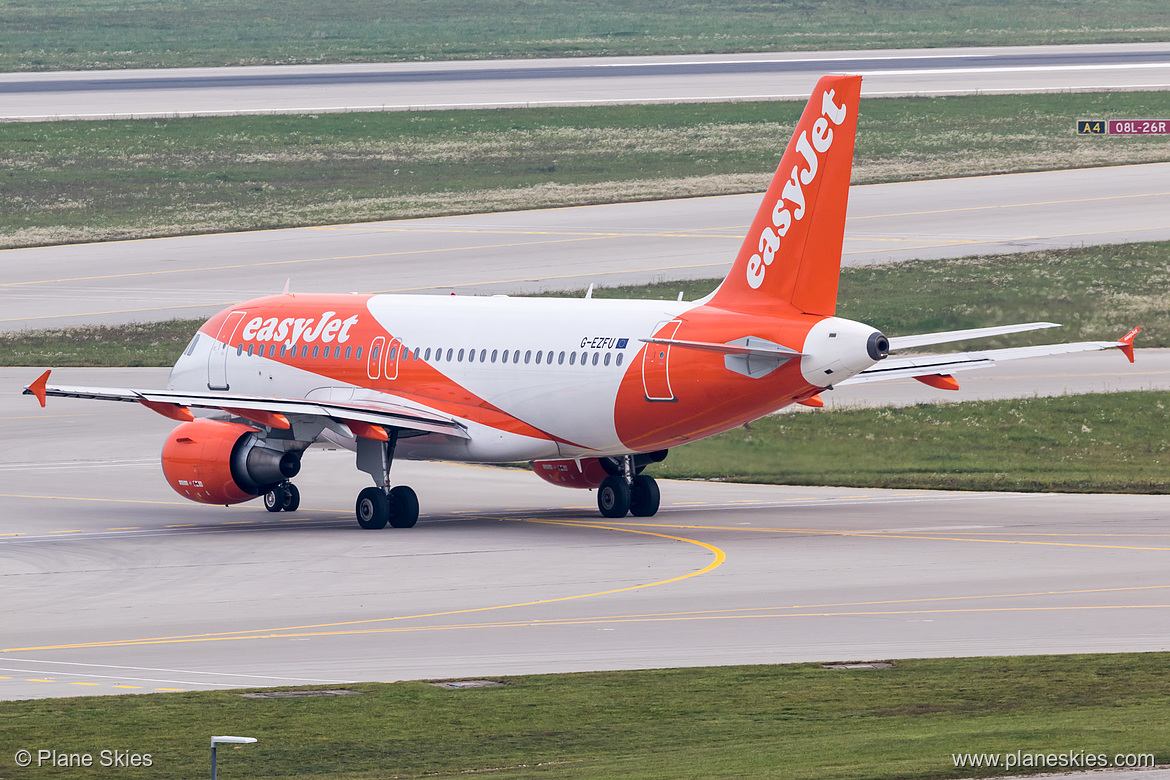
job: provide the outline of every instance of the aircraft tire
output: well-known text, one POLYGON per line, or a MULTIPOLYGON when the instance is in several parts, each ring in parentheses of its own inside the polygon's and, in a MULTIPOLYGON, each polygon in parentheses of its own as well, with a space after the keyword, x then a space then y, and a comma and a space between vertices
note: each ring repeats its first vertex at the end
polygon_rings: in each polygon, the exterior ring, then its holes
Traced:
POLYGON ((280 486, 276 487, 264 494, 263 501, 265 507, 268 512, 274 513, 282 511, 284 505, 287 500, 287 494, 284 488, 280 486))
POLYGON ((413 528, 417 522, 419 513, 419 505, 416 493, 408 486, 400 485, 391 489, 389 496, 390 510, 389 524, 396 528, 413 528))
POLYGON ((294 512, 299 508, 300 498, 299 490, 294 484, 290 483, 284 487, 286 497, 281 507, 284 512, 294 512))
POLYGON ((631 488, 630 514, 639 517, 650 517, 656 514, 660 505, 660 490, 655 480, 651 477, 644 475, 639 475, 634 478, 631 488))
POLYGON ((386 494, 381 488, 369 487, 360 492, 356 504, 355 511, 359 527, 370 530, 384 528, 388 522, 390 514, 390 507, 389 500, 386 494))
POLYGON ((611 475, 606 477, 599 486, 597 500, 599 509, 602 515, 608 518, 623 518, 629 512, 631 500, 631 492, 630 487, 623 478, 611 475))

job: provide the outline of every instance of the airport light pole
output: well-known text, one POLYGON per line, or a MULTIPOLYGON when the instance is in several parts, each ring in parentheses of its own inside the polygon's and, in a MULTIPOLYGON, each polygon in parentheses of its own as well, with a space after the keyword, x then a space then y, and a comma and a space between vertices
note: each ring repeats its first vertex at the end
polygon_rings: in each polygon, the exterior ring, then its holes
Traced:
POLYGON ((212 780, 217 780, 217 765, 216 756, 217 744, 221 743, 242 744, 254 743, 257 742, 257 738, 230 736, 213 736, 211 739, 211 776, 212 780))

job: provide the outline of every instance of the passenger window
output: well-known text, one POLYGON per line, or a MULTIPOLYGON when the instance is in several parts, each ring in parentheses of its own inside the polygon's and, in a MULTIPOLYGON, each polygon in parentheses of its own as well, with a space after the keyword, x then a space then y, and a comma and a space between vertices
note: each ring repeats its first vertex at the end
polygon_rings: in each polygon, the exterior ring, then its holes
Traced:
POLYGON ((282 344, 280 348, 280 352, 279 354, 282 359, 286 356, 287 351, 287 347, 286 346, 282 344))
POLYGON ((351 359, 352 346, 347 346, 345 349, 345 359, 347 360, 351 359))
POLYGON ((421 348, 416 347, 413 352, 413 360, 415 361, 419 360, 419 359, 421 348))
POLYGON ((542 360, 542 351, 537 350, 535 357, 535 360, 536 364, 540 364, 542 360))
POLYGON ((303 345, 300 357, 303 359, 307 358, 309 349, 308 345, 303 345))
POLYGON ((314 359, 318 357, 319 349, 318 345, 314 345, 312 349, 312 356, 314 359))
POLYGON ((253 354, 254 345, 252 344, 248 344, 247 354, 250 358, 253 354))
POLYGON ((480 353, 479 359, 481 363, 486 362, 486 356, 487 354, 486 349, 482 349, 480 353))
POLYGON ((371 358, 372 361, 377 361, 381 347, 381 344, 372 347, 371 358))
POLYGON ((575 365, 576 359, 576 353, 572 351, 569 355, 569 364, 571 365, 575 365))
POLYGON ((585 365, 587 361, 588 357, 588 353, 586 351, 582 351, 580 358, 581 365, 585 365))
POLYGON ((504 350, 502 354, 502 363, 507 363, 509 359, 509 350, 504 350))
POLYGON ((566 352, 562 351, 559 353, 558 360, 558 365, 563 365, 565 358, 565 353, 566 352))
POLYGON ((268 357, 271 358, 275 357, 276 350, 276 346, 277 345, 273 344, 269 346, 268 357))
POLYGON ((355 359, 360 360, 362 356, 363 346, 359 345, 356 350, 355 355, 355 359))
POLYGON ((242 355, 243 351, 243 345, 244 344, 240 343, 237 348, 237 356, 238 356, 242 355))
POLYGON ((611 353, 606 353, 605 356, 604 360, 604 364, 605 366, 609 366, 611 361, 611 353))
POLYGON ((525 354, 524 359, 525 364, 529 363, 532 355, 532 351, 528 350, 525 354))
POLYGON ((398 349, 398 345, 394 345, 391 350, 388 357, 388 361, 394 361, 397 357, 398 349))
POLYGON ((458 353, 457 358, 457 362, 462 362, 464 358, 465 350, 461 348, 458 353))
POLYGON ((600 353, 595 352, 593 355, 592 359, 592 363, 595 367, 598 364, 600 353))
POLYGON ((491 361, 493 364, 497 361, 498 355, 498 350, 494 348, 491 354, 491 361))
POLYGON ((341 350, 341 346, 335 346, 333 353, 333 359, 336 360, 340 358, 341 350))
POLYGON ((451 363, 453 356, 453 348, 448 348, 446 354, 446 361, 451 363))
POLYGON ((424 355, 424 360, 425 360, 429 361, 431 357, 432 348, 426 348, 424 355))
POLYGON ((517 364, 520 359, 520 354, 519 350, 513 350, 513 364, 517 364))
POLYGON ((616 359, 616 364, 617 366, 621 366, 623 362, 624 354, 625 353, 618 353, 616 359))
POLYGON ((474 349, 470 349, 468 356, 468 362, 475 362, 476 355, 476 351, 474 349))

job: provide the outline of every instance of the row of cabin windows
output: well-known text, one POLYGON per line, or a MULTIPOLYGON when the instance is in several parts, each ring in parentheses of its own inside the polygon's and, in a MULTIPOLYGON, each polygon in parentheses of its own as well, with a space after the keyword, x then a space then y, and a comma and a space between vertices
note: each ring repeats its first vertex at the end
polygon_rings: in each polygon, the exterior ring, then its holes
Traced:
MULTIPOLYGON (((569 365, 610 365, 612 360, 617 367, 623 365, 624 353, 618 352, 615 358, 612 353, 591 352, 555 352, 551 350, 524 351, 522 356, 521 350, 493 350, 479 349, 478 354, 478 363, 517 363, 553 364, 564 365, 567 359, 569 365)), ((445 357, 443 348, 433 349, 434 362, 464 362, 477 362, 477 350, 446 348, 445 357)), ((311 359, 341 359, 343 348, 339 345, 329 346, 312 345, 311 350, 311 359)), ((402 346, 402 360, 420 360, 431 361, 433 348, 414 348, 413 352, 402 346)), ((344 347, 344 359, 361 360, 363 347, 359 345, 355 349, 351 346, 344 347)), ((246 348, 247 355, 264 357, 265 345, 248 344, 246 348)), ((279 358, 296 357, 296 348, 279 347, 279 358)), ((398 360, 399 345, 394 345, 386 358, 390 361, 398 360)), ((301 345, 300 359, 308 359, 310 355, 310 345, 301 345)), ((276 357, 278 347, 271 343, 267 348, 267 358, 276 357)), ((370 360, 378 360, 381 345, 375 345, 370 356, 370 360)), ((243 355, 246 346, 241 342, 237 348, 237 355, 243 355)))

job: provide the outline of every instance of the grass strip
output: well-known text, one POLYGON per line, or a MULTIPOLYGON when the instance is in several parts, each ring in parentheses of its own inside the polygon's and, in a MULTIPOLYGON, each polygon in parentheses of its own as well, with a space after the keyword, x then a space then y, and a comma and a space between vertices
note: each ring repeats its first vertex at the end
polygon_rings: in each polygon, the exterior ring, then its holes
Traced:
MULTIPOLYGON (((0 124, 0 198, 0 248, 641 200, 764 191, 788 140, 804 102, 758 102, 672 105, 194 118, 190 119, 0 124)), ((1075 120, 1170 116, 1170 91, 1019 96, 984 96, 865 100, 861 107, 853 182, 872 183, 1170 160, 1170 136, 1076 136, 1075 120)))
POLYGON ((739 666, 498 678, 505 687, 445 690, 418 682, 348 685, 362 695, 304 698, 247 699, 232 691, 57 699, 0 703, 6 778, 42 777, 45 768, 11 769, 11 756, 19 749, 94 753, 95 767, 67 769, 70 777, 105 777, 111 772, 96 765, 102 747, 151 754, 150 778, 190 778, 206 771, 211 734, 256 736, 258 743, 236 750, 220 746, 220 770, 225 777, 272 778, 293 776, 338 778, 447 777, 485 772, 504 778, 693 778, 894 779, 971 777, 973 770, 956 768, 953 754, 1007 752, 1149 754, 1164 764, 1170 749, 1170 678, 1164 673, 1170 654, 1128 654, 905 660, 888 669, 833 671, 816 664, 739 666))
POLYGON ((909 407, 852 409, 771 415, 729 432, 674 448, 665 462, 651 467, 650 474, 662 477, 795 485, 829 485, 846 487, 1101 493, 1170 493, 1170 458, 1164 433, 1170 423, 1170 393, 1161 390, 1112 393, 939 404, 921 404, 909 407))
MULTIPOLYGON (((1066 341, 1116 339, 1135 325, 1143 325, 1138 347, 1168 347, 1170 340, 1170 242, 1148 242, 943 260, 922 260, 842 269, 838 315, 877 326, 890 336, 1045 320, 1063 323, 1063 329, 982 340, 971 345, 986 348, 1066 341)), ((0 334, 0 365, 55 366, 171 366, 203 320, 172 320, 166 322, 24 331, 0 334)), ((718 278, 596 289, 593 297, 674 299, 681 290, 686 300, 696 300, 716 288, 718 278)), ((577 296, 581 291, 562 291, 545 295, 577 296)))
POLYGON ((1170 30, 1170 12, 1160 0, 1114 0, 1110 4, 1057 0, 1036 0, 1024 6, 1011 0, 975 0, 966 4, 932 0, 827 0, 812 7, 802 3, 687 0, 665 4, 641 0, 536 0, 485 3, 468 0, 340 0, 327 4, 303 0, 256 0, 243 4, 227 0, 188 0, 180 4, 159 0, 79 0, 66 4, 44 0, 0 4, 0 70, 98 69, 557 56, 672 54, 754 51, 1162 41, 1170 30))

